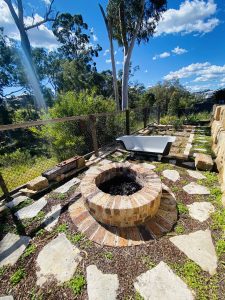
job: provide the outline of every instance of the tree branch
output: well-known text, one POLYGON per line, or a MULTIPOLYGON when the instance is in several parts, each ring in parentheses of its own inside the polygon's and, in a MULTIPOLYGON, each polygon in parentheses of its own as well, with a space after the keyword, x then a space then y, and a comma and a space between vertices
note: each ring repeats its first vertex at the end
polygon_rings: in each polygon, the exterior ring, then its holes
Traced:
POLYGON ((7 97, 13 94, 21 91, 27 88, 23 87, 21 89, 14 91, 13 91, 9 93, 4 95, 4 97, 7 97))
MULTIPOLYGON (((51 2, 42 21, 37 22, 31 25, 25 27, 25 29, 26 31, 31 29, 36 28, 43 24, 47 22, 54 21, 55 21, 55 18, 50 18, 50 14, 51 14, 53 10, 52 11, 52 6, 54 2, 54 0, 51 0, 51 2)), ((7 1, 9 0, 5 0, 7 1)))
POLYGON ((21 23, 22 22, 23 24, 23 7, 22 0, 17 0, 18 12, 18 17, 21 23))

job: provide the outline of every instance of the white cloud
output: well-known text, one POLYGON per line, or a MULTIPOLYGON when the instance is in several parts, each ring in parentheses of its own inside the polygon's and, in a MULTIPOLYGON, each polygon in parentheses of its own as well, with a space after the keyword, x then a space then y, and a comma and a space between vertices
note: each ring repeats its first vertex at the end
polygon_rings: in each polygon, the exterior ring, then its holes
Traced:
POLYGON ((212 16, 216 13, 217 8, 217 4, 212 0, 205 1, 201 0, 186 0, 181 3, 179 9, 168 9, 163 15, 162 19, 159 23, 157 27, 155 36, 159 36, 165 34, 172 34, 176 33, 187 34, 194 32, 194 33, 203 34, 210 32, 219 24, 219 19, 212 16))
POLYGON ((198 92, 206 90, 209 90, 213 88, 214 87, 210 84, 206 84, 208 85, 190 85, 186 86, 187 89, 192 92, 198 92))
POLYGON ((111 59, 107 59, 106 62, 107 63, 111 63, 111 59))
POLYGON ((115 56, 117 53, 117 51, 115 51, 114 54, 115 56))
POLYGON ((148 70, 147 69, 143 72, 148 73, 148 70))
POLYGON ((93 34, 93 38, 94 42, 97 42, 98 40, 98 38, 96 34, 93 34))
POLYGON ((180 79, 193 77, 193 82, 207 82, 218 81, 225 82, 225 65, 221 66, 217 65, 213 65, 208 62, 204 62, 206 63, 197 63, 191 64, 176 71, 171 72, 165 76, 164 77, 165 80, 180 79))
POLYGON ((109 49, 106 49, 104 52, 103 56, 105 56, 110 52, 109 49))
POLYGON ((158 55, 156 55, 153 57, 153 61, 154 60, 161 58, 166 58, 170 56, 170 53, 168 52, 164 52, 158 55))
MULTIPOLYGON (((52 31, 44 24, 43 24, 38 28, 40 29, 35 28, 28 31, 28 35, 30 40, 31 45, 35 47, 44 47, 49 49, 49 50, 57 48, 59 45, 52 31)), ((4 33, 11 38, 12 38, 19 41, 20 37, 19 32, 13 20, 6 4, 3 0, 0 0, 0 12, 1 10, 0 19, 0 26, 4 26, 4 33)), ((32 24, 33 20, 33 18, 31 17, 25 17, 25 24, 27 25, 32 24)), ((39 15, 35 13, 34 18, 34 22, 39 21, 44 19, 39 15)))
POLYGON ((46 5, 50 5, 51 1, 52 0, 42 0, 46 5))
POLYGON ((174 54, 179 55, 189 52, 185 49, 183 48, 180 48, 178 45, 177 47, 175 47, 172 51, 174 54))
POLYGON ((123 63, 120 61, 116 61, 116 65, 121 65, 123 63))

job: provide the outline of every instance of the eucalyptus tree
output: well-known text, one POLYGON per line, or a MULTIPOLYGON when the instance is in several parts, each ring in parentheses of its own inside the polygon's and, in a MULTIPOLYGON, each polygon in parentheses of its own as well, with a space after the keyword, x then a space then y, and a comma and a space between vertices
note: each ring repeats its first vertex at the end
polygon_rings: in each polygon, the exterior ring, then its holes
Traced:
POLYGON ((51 0, 47 8, 46 12, 44 16, 41 20, 36 21, 34 17, 32 24, 26 24, 26 19, 24 11, 24 5, 23 0, 3 0, 7 5, 13 19, 18 30, 20 35, 21 45, 23 52, 23 60, 25 67, 29 73, 27 76, 28 81, 29 81, 34 93, 36 98, 39 103, 36 103, 41 107, 45 107, 44 103, 43 96, 41 92, 40 83, 34 65, 32 58, 32 51, 30 41, 28 35, 28 31, 32 29, 37 28, 45 23, 50 21, 54 21, 55 17, 52 16, 53 12, 52 6, 55 0, 51 0))
POLYGON ((119 45, 123 47, 124 54, 123 67, 122 90, 122 109, 124 110, 128 108, 128 92, 129 70, 132 54, 135 43, 141 44, 141 42, 148 42, 153 35, 163 12, 166 10, 166 6, 167 2, 166 0, 109 0, 107 7, 107 14, 112 22, 112 26, 113 38, 118 41, 119 45))
POLYGON ((112 68, 113 83, 115 100, 117 109, 118 111, 120 110, 119 95, 117 79, 116 65, 115 60, 115 54, 113 41, 112 22, 112 17, 109 16, 105 14, 105 12, 102 6, 99 3, 100 10, 102 14, 106 27, 108 35, 110 46, 110 53, 112 68))

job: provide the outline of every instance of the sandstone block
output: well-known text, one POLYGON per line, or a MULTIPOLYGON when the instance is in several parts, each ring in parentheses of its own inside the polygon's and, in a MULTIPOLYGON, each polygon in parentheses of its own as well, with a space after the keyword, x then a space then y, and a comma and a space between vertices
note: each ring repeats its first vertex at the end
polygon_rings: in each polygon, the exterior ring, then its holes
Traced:
POLYGON ((198 153, 196 153, 195 162, 195 167, 199 170, 208 171, 212 170, 214 164, 211 156, 206 154, 198 153))
POLYGON ((46 178, 42 176, 40 176, 36 177, 36 178, 32 180, 27 183, 27 188, 34 191, 39 191, 44 189, 48 187, 49 184, 47 178, 46 178))

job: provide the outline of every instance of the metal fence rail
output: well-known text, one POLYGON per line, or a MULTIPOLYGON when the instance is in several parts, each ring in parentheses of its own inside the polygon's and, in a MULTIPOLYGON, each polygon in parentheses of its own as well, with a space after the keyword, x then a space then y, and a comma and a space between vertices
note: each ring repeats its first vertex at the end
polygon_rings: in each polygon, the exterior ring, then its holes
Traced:
POLYGON ((98 149, 111 143, 119 136, 131 133, 145 127, 150 122, 155 122, 157 118, 155 112, 151 112, 147 109, 141 109, 119 112, 67 117, 58 119, 33 121, 19 124, 13 124, 0 126, 0 174, 3 178, 0 181, 0 196, 6 194, 5 187, 10 192, 19 186, 24 184, 60 162, 76 155, 83 155, 94 151, 98 156, 98 149))

